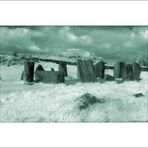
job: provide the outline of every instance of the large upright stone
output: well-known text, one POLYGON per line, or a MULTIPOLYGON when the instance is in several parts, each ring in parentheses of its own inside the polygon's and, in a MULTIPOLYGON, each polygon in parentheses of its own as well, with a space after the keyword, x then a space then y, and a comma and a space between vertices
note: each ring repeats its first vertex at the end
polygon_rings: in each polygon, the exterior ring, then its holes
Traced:
POLYGON ((64 62, 60 62, 58 67, 58 71, 64 74, 64 76, 68 76, 67 71, 67 64, 64 62))
POLYGON ((101 62, 96 63, 94 67, 95 71, 95 76, 97 77, 104 78, 105 68, 105 63, 103 61, 99 61, 101 62))
MULTIPOLYGON (((57 78, 57 83, 64 83, 65 81, 65 77, 63 72, 59 72, 57 78)), ((53 72, 54 72, 54 71, 53 70, 53 72)))
POLYGON ((115 64, 114 69, 114 77, 117 78, 122 78, 122 80, 125 72, 125 63, 123 62, 119 62, 115 64))
POLYGON ((90 60, 84 60, 78 59, 77 62, 77 68, 78 78, 83 82, 95 82, 96 80, 96 78, 94 70, 93 62, 90 60))
POLYGON ((34 61, 30 60, 26 60, 25 62, 24 60, 24 67, 23 76, 23 80, 26 82, 33 82, 34 74, 34 61))
POLYGON ((133 63, 133 79, 139 81, 140 79, 141 69, 140 64, 137 63, 133 63))
POLYGON ((133 66, 131 64, 127 64, 125 68, 124 80, 134 80, 133 70, 133 66))

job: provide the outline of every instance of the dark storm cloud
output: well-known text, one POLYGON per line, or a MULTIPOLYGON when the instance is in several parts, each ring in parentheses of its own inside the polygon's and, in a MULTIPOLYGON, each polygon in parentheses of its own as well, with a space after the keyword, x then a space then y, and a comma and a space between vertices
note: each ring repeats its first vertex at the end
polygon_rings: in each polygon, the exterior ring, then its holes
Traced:
POLYGON ((1 46, 1 51, 12 52, 10 51, 25 52, 47 52, 52 55, 53 54, 59 54, 66 51, 66 52, 74 51, 74 48, 77 52, 84 53, 90 53, 90 55, 99 56, 106 58, 132 58, 139 55, 144 56, 148 48, 148 31, 146 26, 137 27, 135 26, 91 26, 93 27, 87 26, 72 26, 68 27, 64 26, 8 26, 4 27, 0 27, 0 32, 1 38, 0 42, 1 46))

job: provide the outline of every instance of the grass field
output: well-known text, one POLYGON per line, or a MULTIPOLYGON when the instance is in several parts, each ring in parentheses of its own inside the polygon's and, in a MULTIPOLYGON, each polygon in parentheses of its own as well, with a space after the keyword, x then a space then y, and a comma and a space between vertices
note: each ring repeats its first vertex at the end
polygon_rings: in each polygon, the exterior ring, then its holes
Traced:
MULTIPOLYGON (((76 66, 68 66, 68 74, 72 79, 70 81, 67 77, 66 84, 50 84, 36 83, 33 85, 25 85, 20 79, 23 66, 19 65, 15 65, 8 67, 4 65, 1 65, 0 74, 1 72, 0 89, 0 122, 132 122, 143 122, 148 121, 148 72, 142 72, 141 75, 142 80, 138 82, 134 81, 125 82, 117 85, 116 81, 100 83, 101 82, 91 83, 81 83, 76 77, 76 66), (88 108, 81 110, 78 109, 76 99, 86 93, 90 93, 99 98, 105 100, 105 102, 101 104, 96 102, 94 105, 90 105, 88 108), (137 93, 143 93, 144 96, 137 98, 133 95, 137 93)), ((51 66, 57 69, 57 64, 47 63, 41 63, 46 70, 50 70, 51 66)), ((112 74, 112 70, 107 70, 106 73, 112 74)))

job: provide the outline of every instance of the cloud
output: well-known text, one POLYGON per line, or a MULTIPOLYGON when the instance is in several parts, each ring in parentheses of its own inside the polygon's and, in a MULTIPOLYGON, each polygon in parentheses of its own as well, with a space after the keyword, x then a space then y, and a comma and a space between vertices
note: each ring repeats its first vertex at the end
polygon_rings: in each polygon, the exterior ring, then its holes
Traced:
POLYGON ((89 35, 88 34, 86 35, 79 35, 79 36, 75 34, 72 32, 70 27, 64 27, 62 28, 61 28, 59 32, 60 32, 61 37, 64 37, 69 43, 73 44, 77 44, 78 47, 78 45, 81 46, 87 46, 91 44, 91 39, 89 35))
POLYGON ((30 50, 35 51, 40 51, 41 49, 35 45, 31 45, 29 48, 30 50))
POLYGON ((11 47, 15 48, 21 52, 23 51, 27 51, 32 50, 32 47, 36 45, 33 44, 35 43, 31 41, 31 37, 32 35, 36 35, 36 32, 33 32, 32 30, 25 28, 20 28, 10 29, 5 27, 1 27, 3 28, 0 28, 0 32, 1 38, 0 42, 1 44, 1 50, 6 50, 6 48, 9 47, 10 49, 7 49, 7 51, 10 50, 10 53, 12 49, 11 47))
POLYGON ((146 40, 148 40, 148 30, 143 30, 145 31, 141 31, 140 33, 142 37, 146 40))
POLYGON ((105 49, 110 49, 111 48, 111 44, 108 43, 104 43, 100 46, 105 49))
POLYGON ((73 49, 79 49, 78 51, 80 54, 87 53, 87 55, 100 56, 104 58, 126 58, 130 59, 132 57, 136 56, 140 53, 143 57, 147 51, 148 37, 148 33, 147 26, 89 26, 25 26, 11 26, 7 27, 0 27, 0 36, 1 34, 0 45, 1 51, 10 52, 14 51, 21 52, 47 52, 52 55, 57 55, 63 52, 63 53, 69 51, 73 52, 73 49))
POLYGON ((59 30, 61 36, 65 37, 66 39, 72 42, 74 42, 78 41, 78 37, 72 33, 70 32, 70 28, 68 27, 64 27, 59 30))

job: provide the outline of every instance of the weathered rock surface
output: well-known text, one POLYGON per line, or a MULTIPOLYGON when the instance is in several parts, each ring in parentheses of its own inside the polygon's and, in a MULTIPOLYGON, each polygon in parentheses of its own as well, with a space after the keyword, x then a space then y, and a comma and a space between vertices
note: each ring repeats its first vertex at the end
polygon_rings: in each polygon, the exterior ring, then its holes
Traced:
POLYGON ((64 74, 59 72, 60 71, 35 71, 35 77, 36 81, 46 83, 64 83, 65 79, 64 78, 64 74))
POLYGON ((95 82, 96 80, 96 78, 94 70, 93 62, 90 60, 82 60, 78 59, 77 62, 77 75, 81 82, 95 82))
POLYGON ((42 65, 40 64, 39 64, 36 69, 36 71, 44 71, 44 69, 42 65))
POLYGON ((64 74, 64 76, 68 76, 67 69, 67 64, 65 62, 61 62, 58 67, 58 71, 64 74))
POLYGON ((133 79, 139 81, 140 79, 141 69, 140 64, 136 63, 133 63, 133 76, 134 74, 133 79))
POLYGON ((25 62, 24 60, 24 70, 22 74, 22 75, 24 82, 33 82, 34 78, 34 65, 35 65, 34 61, 30 60, 26 60, 25 62))
POLYGON ((93 95, 88 93, 85 94, 81 96, 76 99, 77 105, 77 106, 80 110, 85 109, 91 105, 95 104, 96 103, 103 103, 106 101, 104 99, 100 99, 93 95))
POLYGON ((114 69, 114 77, 117 78, 123 78, 125 70, 125 63, 123 62, 119 62, 115 64, 114 69))
POLYGON ((105 68, 105 63, 102 61, 99 62, 94 65, 95 73, 96 77, 104 78, 105 68))
POLYGON ((137 97, 141 97, 145 96, 141 93, 138 93, 133 96, 137 97))
POLYGON ((134 80, 133 70, 133 66, 131 64, 127 64, 125 68, 124 79, 125 80, 134 80))

